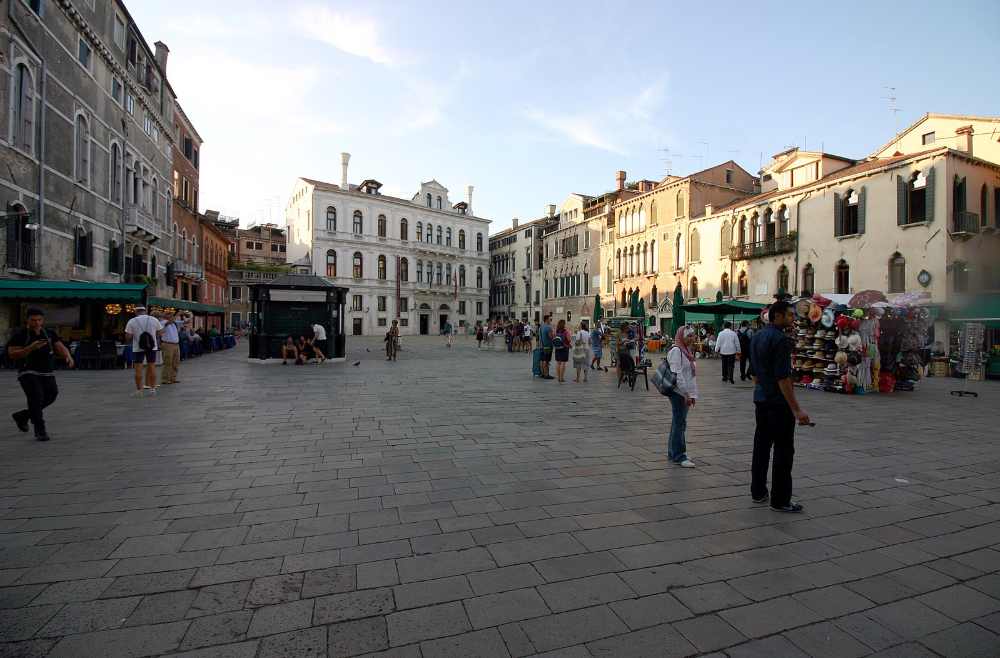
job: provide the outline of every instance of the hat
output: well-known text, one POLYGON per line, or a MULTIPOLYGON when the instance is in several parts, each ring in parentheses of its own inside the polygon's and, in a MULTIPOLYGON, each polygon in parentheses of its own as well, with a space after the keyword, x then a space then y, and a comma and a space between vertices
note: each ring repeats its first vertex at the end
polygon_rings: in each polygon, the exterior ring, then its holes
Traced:
POLYGON ((831 304, 831 300, 828 299, 818 294, 814 294, 812 298, 813 302, 822 308, 824 308, 831 304))
POLYGON ((855 366, 861 364, 861 355, 857 352, 849 352, 848 355, 848 364, 855 366))
POLYGON ((819 322, 822 316, 822 310, 820 306, 813 303, 810 307, 808 318, 809 317, 810 322, 815 323, 819 322))
POLYGON ((843 334, 837 337, 836 342, 837 347, 841 349, 841 350, 846 349, 849 345, 849 341, 847 336, 843 334))
POLYGON ((839 376, 839 367, 835 364, 831 363, 826 366, 825 371, 825 375, 835 376, 839 376))
POLYGON ((834 356, 834 360, 838 365, 842 366, 848 364, 848 356, 846 352, 842 351, 838 351, 834 356))
POLYGON ((861 347, 862 342, 860 334, 855 333, 850 335, 848 339, 848 344, 851 350, 856 350, 861 347))
POLYGON ((834 326, 835 315, 832 309, 828 308, 823 310, 821 317, 821 322, 824 327, 830 328, 834 326))
POLYGON ((803 318, 807 318, 810 308, 810 303, 808 299, 802 299, 795 303, 795 310, 798 317, 803 318))

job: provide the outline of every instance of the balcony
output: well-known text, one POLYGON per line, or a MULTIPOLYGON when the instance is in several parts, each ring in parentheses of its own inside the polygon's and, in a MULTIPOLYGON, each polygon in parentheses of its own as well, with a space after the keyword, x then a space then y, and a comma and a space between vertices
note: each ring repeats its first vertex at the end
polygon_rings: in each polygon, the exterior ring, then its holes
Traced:
POLYGON ((962 237, 967 238, 980 232, 979 215, 976 213, 965 211, 955 211, 953 217, 953 227, 951 233, 952 237, 962 237))
POLYGON ((153 217, 149 212, 140 206, 133 205, 128 208, 126 215, 126 232, 137 238, 151 243, 156 241, 159 237, 160 231, 159 223, 153 217))
POLYGON ((796 238, 792 236, 783 236, 768 240, 731 246, 730 251, 730 258, 733 260, 746 260, 777 255, 794 251, 796 246, 796 238))
POLYGON ((175 260, 173 263, 173 271, 176 276, 180 276, 197 279, 204 279, 204 274, 203 269, 197 264, 181 260, 175 260))
POLYGON ((5 264, 8 269, 28 273, 37 273, 34 241, 30 233, 25 241, 16 239, 6 243, 6 255, 5 264))

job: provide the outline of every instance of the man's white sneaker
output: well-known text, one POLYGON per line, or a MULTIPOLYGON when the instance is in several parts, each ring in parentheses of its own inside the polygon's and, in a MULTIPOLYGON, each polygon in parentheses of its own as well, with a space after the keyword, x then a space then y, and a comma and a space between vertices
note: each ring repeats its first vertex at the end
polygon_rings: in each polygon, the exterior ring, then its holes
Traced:
POLYGON ((137 398, 142 398, 143 396, 143 391, 141 390, 135 390, 132 395, 137 398))
POLYGON ((696 467, 696 465, 693 461, 689 460, 685 459, 687 460, 682 461, 679 465, 684 468, 692 468, 696 467))

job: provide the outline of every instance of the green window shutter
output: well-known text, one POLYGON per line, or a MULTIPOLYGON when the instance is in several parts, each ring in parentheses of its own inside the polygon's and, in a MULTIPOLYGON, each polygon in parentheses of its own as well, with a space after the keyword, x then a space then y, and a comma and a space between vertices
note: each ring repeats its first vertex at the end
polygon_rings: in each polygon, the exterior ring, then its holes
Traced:
POLYGON ((925 221, 930 223, 934 220, 935 206, 935 170, 932 166, 928 171, 926 178, 925 193, 925 221))
POLYGON ((1000 228, 1000 187, 996 187, 994 190, 994 227, 1000 228))
POLYGON ((903 225, 907 223, 907 183, 901 176, 897 176, 897 225, 903 225))
POLYGON ((859 193, 858 211, 858 234, 865 234, 866 212, 866 188, 862 186, 859 193))
POLYGON ((843 207, 841 198, 838 193, 834 193, 834 210, 835 232, 835 236, 839 236, 843 235, 843 207))

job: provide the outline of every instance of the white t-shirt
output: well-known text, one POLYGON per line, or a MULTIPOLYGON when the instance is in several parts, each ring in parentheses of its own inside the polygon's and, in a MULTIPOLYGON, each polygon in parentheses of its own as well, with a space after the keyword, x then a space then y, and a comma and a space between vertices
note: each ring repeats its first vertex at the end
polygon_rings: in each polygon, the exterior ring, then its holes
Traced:
POLYGON ((157 334, 161 329, 161 324, 157 319, 149 315, 140 315, 130 319, 127 323, 124 331, 132 336, 132 350, 134 354, 140 351, 139 340, 142 333, 149 333, 153 336, 154 342, 154 350, 159 350, 159 341, 157 334))
POLYGON ((574 336, 574 344, 578 340, 582 340, 587 348, 589 349, 590 346, 591 336, 590 332, 584 329, 580 329, 574 336))
POLYGON ((321 324, 317 324, 313 325, 313 328, 315 340, 324 341, 327 339, 325 328, 321 324))

